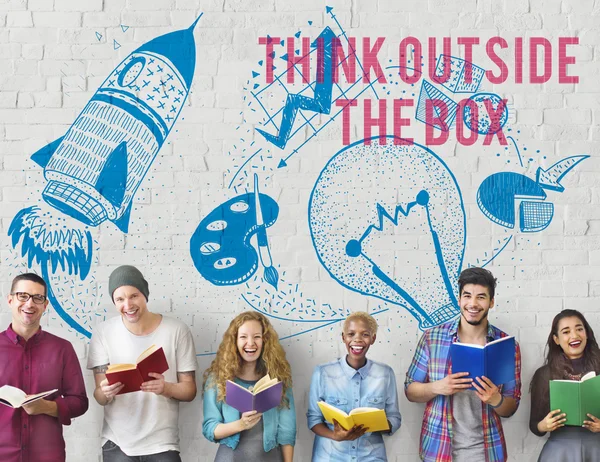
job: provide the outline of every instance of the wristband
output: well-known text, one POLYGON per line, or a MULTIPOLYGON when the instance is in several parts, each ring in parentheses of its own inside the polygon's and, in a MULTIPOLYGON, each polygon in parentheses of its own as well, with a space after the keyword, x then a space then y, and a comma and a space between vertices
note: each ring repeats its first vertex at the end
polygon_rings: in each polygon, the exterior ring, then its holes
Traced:
POLYGON ((496 405, 489 405, 494 409, 496 409, 500 407, 503 403, 504 399, 504 395, 501 394, 501 398, 500 402, 496 405))

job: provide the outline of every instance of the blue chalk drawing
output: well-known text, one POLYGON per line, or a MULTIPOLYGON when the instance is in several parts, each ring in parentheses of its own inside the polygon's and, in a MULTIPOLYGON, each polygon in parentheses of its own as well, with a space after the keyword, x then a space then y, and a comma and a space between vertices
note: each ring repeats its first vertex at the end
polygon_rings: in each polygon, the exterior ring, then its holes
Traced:
POLYGON ((387 145, 379 145, 379 137, 371 138, 371 145, 364 145, 364 139, 347 147, 335 154, 322 171, 311 194, 309 205, 309 224, 312 240, 320 262, 336 281, 348 289, 404 307, 418 320, 421 328, 431 327, 451 318, 457 314, 456 287, 463 260, 466 238, 466 218, 460 189, 452 173, 441 159, 432 150, 417 144, 396 146, 392 144, 393 136, 387 136, 387 145), (408 242, 401 236, 406 233, 424 236, 420 244, 408 242), (358 195, 371 197, 365 202, 358 195))
POLYGON ((122 32, 125 33, 129 28, 129 26, 124 25, 120 25, 122 32))
POLYGON ((508 119, 508 108, 501 97, 492 93, 478 93, 469 98, 477 107, 477 125, 472 124, 475 118, 469 105, 465 105, 463 112, 463 120, 465 124, 471 131, 476 132, 482 135, 486 135, 489 133, 494 134, 500 131, 505 125, 508 119), (496 111, 492 118, 486 106, 486 101, 488 101, 492 108, 496 111), (499 109, 503 110, 498 117, 499 109))
POLYGON ((506 228, 513 229, 516 223, 516 215, 515 206, 518 205, 519 215, 519 227, 522 232, 534 232, 543 230, 550 224, 554 211, 553 204, 543 202, 546 198, 546 194, 543 188, 535 181, 521 174, 510 172, 501 172, 489 176, 481 184, 477 193, 477 203, 480 209, 488 219, 506 228))
POLYGON ((32 155, 32 159, 44 168, 44 175, 48 183, 43 192, 43 199, 58 210, 88 225, 96 226, 109 219, 123 232, 128 231, 133 198, 159 151, 175 124, 189 93, 195 66, 195 45, 193 33, 197 20, 190 28, 160 36, 141 46, 122 61, 109 75, 65 134, 32 155))
POLYGON ((36 205, 20 210, 10 224, 8 232, 13 248, 17 248, 20 242, 21 256, 26 257, 28 266, 32 267, 34 263, 40 265, 42 276, 48 285, 48 297, 54 309, 67 324, 76 331, 89 338, 92 334, 77 322, 62 308, 51 287, 49 274, 60 270, 69 274, 79 275, 84 280, 90 272, 92 253, 92 238, 90 232, 74 228, 68 229, 64 224, 64 219, 51 217, 49 213, 44 213, 36 205))
POLYGON ((560 184, 560 180, 579 163, 591 156, 587 155, 576 155, 578 156, 573 156, 560 160, 547 169, 539 167, 536 172, 536 181, 541 187, 545 189, 559 192, 563 192, 565 188, 560 184))
POLYGON ((243 283, 253 276, 257 269, 259 260, 264 269, 264 280, 276 289, 279 277, 273 265, 266 229, 274 224, 279 214, 279 206, 270 196, 260 193, 258 187, 258 178, 255 174, 255 188, 253 192, 236 196, 216 208, 201 221, 190 240, 190 251, 195 267, 205 279, 216 285, 234 285, 243 283), (254 248, 250 241, 255 234, 258 250, 254 248))
MULTIPOLYGON (((335 106, 336 101, 340 99, 356 99, 370 91, 375 99, 379 99, 375 88, 377 76, 364 85, 360 76, 364 68, 349 40, 347 35, 333 12, 333 7, 326 7, 326 12, 333 21, 340 32, 336 35, 330 27, 325 27, 319 36, 323 39, 324 62, 322 79, 314 79, 308 84, 304 84, 298 92, 285 83, 288 70, 274 76, 274 81, 266 86, 259 83, 253 83, 250 93, 253 99, 249 105, 253 102, 257 103, 265 118, 259 123, 263 126, 257 129, 264 139, 279 150, 286 150, 280 158, 275 168, 285 168, 290 159, 340 115, 344 108, 335 106), (353 83, 332 82, 332 54, 331 39, 338 37, 342 46, 346 45, 346 55, 355 57, 359 78, 353 83)), ((316 69, 317 40, 315 40, 309 54, 311 58, 311 67, 316 69)), ((243 170, 240 166, 233 176, 238 176, 238 182, 233 188, 240 187, 246 176, 238 174, 243 170)), ((291 69, 303 77, 300 66, 296 65, 291 69)), ((263 66, 263 61, 259 61, 259 66, 263 66)), ((261 74, 255 71, 256 76, 261 74)), ((338 67, 343 65, 339 62, 338 67)))
POLYGON ((122 45, 115 39, 113 39, 113 48, 114 50, 118 50, 122 45))
POLYGON ((329 114, 331 109, 333 81, 332 56, 332 39, 336 37, 332 30, 327 26, 316 40, 312 42, 311 47, 317 48, 319 39, 323 41, 323 53, 324 67, 322 81, 315 83, 313 98, 298 94, 289 94, 284 107, 277 137, 260 129, 256 130, 264 136, 266 140, 281 149, 284 149, 291 134, 293 125, 299 109, 322 114, 329 114))
POLYGON ((415 118, 421 122, 434 127, 442 131, 448 131, 453 127, 458 107, 458 104, 435 87, 423 78, 418 100, 415 118), (441 118, 444 124, 435 123, 431 123, 432 121, 427 119, 427 105, 430 104, 432 109, 432 116, 436 118, 441 118), (444 105, 435 104, 436 100, 444 105))
POLYGON ((448 79, 444 82, 441 78, 439 83, 453 93, 473 93, 477 91, 482 81, 486 71, 482 68, 461 58, 440 54, 437 61, 435 75, 441 77, 447 74, 446 66, 449 60, 450 64, 450 74, 448 79), (467 82, 466 76, 467 64, 471 65, 471 81, 467 82))
POLYGON ((98 41, 102 41, 101 40, 103 36, 101 33, 97 32, 95 32, 95 35, 98 41))
MULTIPOLYGON (((124 233, 128 232, 132 203, 135 194, 174 125, 188 96, 195 68, 195 44, 193 32, 202 14, 189 28, 160 36, 144 44, 124 59, 109 75, 64 135, 34 153, 31 158, 44 169, 44 176, 47 182, 41 197, 53 210, 44 214, 38 206, 22 209, 12 220, 9 231, 14 249, 20 246, 22 256, 27 256, 29 267, 34 263, 40 264, 43 278, 48 282, 48 296, 54 309, 69 326, 82 335, 90 337, 92 333, 63 308, 51 283, 51 277, 59 272, 77 275, 84 281, 90 271, 93 246, 89 231, 78 228, 82 226, 96 226, 107 220, 111 221, 124 233), (71 218, 67 224, 65 215, 71 218)), ((121 46, 114 40, 115 49, 121 46)))

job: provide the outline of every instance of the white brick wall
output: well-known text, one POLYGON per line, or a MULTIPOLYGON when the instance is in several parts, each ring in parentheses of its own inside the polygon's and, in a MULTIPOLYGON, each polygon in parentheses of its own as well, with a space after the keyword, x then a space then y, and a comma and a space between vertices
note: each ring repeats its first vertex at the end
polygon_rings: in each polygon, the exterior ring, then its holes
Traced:
MULTIPOLYGON (((258 36, 292 36, 298 31, 314 39, 325 25, 335 26, 320 0, 7 0, 0 3, 0 281, 4 295, 13 276, 26 269, 26 261, 13 247, 6 233, 14 215, 23 207, 39 203, 45 183, 42 170, 28 158, 41 147, 63 135, 109 72, 130 52, 157 35, 188 27, 201 11, 204 15, 195 31, 197 59, 191 94, 178 122, 136 195, 129 234, 123 235, 110 221, 90 230, 95 240, 92 270, 85 282, 58 271, 52 279, 67 310, 80 308, 98 322, 115 312, 106 294, 108 274, 119 264, 137 264, 151 283, 151 309, 175 316, 191 326, 199 355, 215 351, 230 318, 248 307, 240 297, 245 286, 217 287, 204 280, 192 265, 188 240, 202 218, 234 193, 226 188, 238 166, 243 164, 240 137, 269 147, 244 119, 259 120, 248 107, 251 72, 265 55, 258 36), (121 44, 120 50, 113 49, 113 39, 121 44)), ((548 195, 556 206, 552 224, 541 233, 517 233, 504 252, 488 266, 498 278, 497 304, 490 317, 493 323, 520 339, 523 355, 523 398, 517 414, 504 422, 511 462, 535 461, 544 441, 528 432, 530 378, 541 360, 552 317, 563 308, 581 309, 600 333, 600 144, 600 92, 597 85, 600 66, 600 10, 594 0, 457 0, 350 2, 332 0, 335 15, 350 36, 387 38, 378 58, 384 68, 398 59, 397 45, 404 36, 417 35, 425 45, 428 37, 456 36, 501 36, 512 46, 514 37, 548 37, 556 51, 558 36, 579 36, 581 44, 568 48, 578 63, 569 67, 569 75, 580 75, 579 84, 558 85, 556 64, 551 82, 542 85, 514 84, 513 52, 501 52, 509 64, 509 79, 502 85, 483 84, 482 89, 507 97, 516 111, 511 133, 518 141, 526 166, 521 170, 515 153, 494 142, 490 147, 458 145, 453 132, 445 145, 432 148, 450 167, 461 187, 467 215, 466 264, 488 255, 507 234, 480 213, 475 200, 478 185, 491 173, 514 170, 534 178, 539 160, 545 168, 566 157, 583 154, 591 155, 562 180, 566 192, 548 195)), ((334 282, 315 257, 307 222, 307 201, 320 170, 342 146, 341 116, 280 170, 274 169, 264 188, 280 205, 279 220, 269 231, 272 254, 287 282, 296 283, 319 302, 346 309, 377 309, 380 300, 355 293, 334 282)), ((312 367, 343 354, 338 324, 282 341, 293 368, 299 432, 295 460, 309 461, 313 438, 304 421, 312 367)), ((382 327, 370 357, 391 364, 401 385, 420 334, 417 323, 404 309, 388 303, 389 311, 378 318, 382 327)), ((91 399, 89 412, 65 429, 69 462, 99 461, 102 409, 91 399)), ((181 405, 180 432, 183 461, 212 461, 217 447, 201 436, 201 396, 192 403, 181 405)), ((403 427, 387 443, 389 461, 416 461, 423 406, 407 402, 400 387, 403 427)), ((399 258, 431 264, 431 240, 424 236, 398 229, 381 240, 399 258), (400 234, 407 250, 395 249, 395 240, 400 234)), ((72 341, 84 367, 88 342, 68 329, 52 309, 43 319, 44 327, 72 341)), ((397 185, 377 185, 357 191, 353 201, 363 204, 366 212, 375 193, 396 195, 397 185)), ((352 112, 351 141, 362 138, 363 102, 352 112)), ((297 334, 306 324, 273 320, 281 336, 297 334)), ((410 136, 424 145, 424 126, 411 118, 410 136)), ((0 306, 0 330, 11 321, 5 303, 0 306)), ((271 148, 273 160, 264 164, 276 167, 282 152, 271 148)), ((201 372, 210 364, 211 355, 198 357, 201 372)), ((283 71, 282 49, 277 47, 275 65, 283 71)), ((417 102, 420 82, 406 92, 417 102)), ((85 371, 88 394, 92 394, 93 376, 85 371)), ((475 61, 484 58, 481 45, 475 49, 475 61)), ((390 99, 403 96, 391 86, 390 99)), ((523 74, 526 80, 529 72, 527 57, 523 74)), ((393 121, 388 109, 388 133, 393 121)), ((361 217, 348 213, 347 220, 361 217)))

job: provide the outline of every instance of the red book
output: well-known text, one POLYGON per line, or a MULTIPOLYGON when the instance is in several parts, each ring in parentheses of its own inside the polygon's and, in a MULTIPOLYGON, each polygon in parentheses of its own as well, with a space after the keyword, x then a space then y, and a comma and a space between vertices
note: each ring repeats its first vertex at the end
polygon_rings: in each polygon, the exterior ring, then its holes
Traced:
POLYGON ((109 365, 106 373, 106 377, 110 385, 120 382, 125 385, 118 394, 122 394, 139 391, 143 382, 156 380, 148 374, 152 372, 162 374, 169 369, 169 368, 163 348, 152 345, 139 356, 135 364, 119 364, 109 365))

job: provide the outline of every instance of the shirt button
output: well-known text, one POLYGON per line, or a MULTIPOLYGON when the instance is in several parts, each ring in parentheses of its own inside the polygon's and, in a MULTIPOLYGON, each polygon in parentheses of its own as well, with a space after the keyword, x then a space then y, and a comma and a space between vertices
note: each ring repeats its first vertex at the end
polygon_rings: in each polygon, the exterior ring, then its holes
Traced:
POLYGON ((352 448, 353 449, 357 448, 353 445, 352 448))
POLYGON ((25 365, 25 370, 28 370, 29 368, 29 366, 27 365, 25 365))
POLYGON ((355 402, 358 402, 360 400, 356 399, 355 398, 355 402))
POLYGON ((26 429, 27 427, 26 423, 23 427, 26 429))

